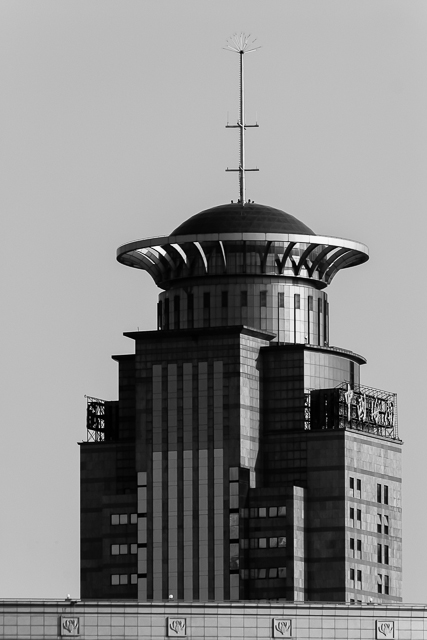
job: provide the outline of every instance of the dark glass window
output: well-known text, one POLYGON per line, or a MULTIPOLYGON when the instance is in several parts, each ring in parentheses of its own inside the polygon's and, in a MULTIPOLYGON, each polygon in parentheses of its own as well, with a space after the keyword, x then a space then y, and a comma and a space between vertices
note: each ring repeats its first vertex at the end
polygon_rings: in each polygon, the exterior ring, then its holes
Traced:
POLYGON ((357 509, 357 525, 360 529, 361 525, 361 510, 359 509, 357 509))
POLYGON ((162 301, 159 301, 157 307, 157 321, 158 329, 161 329, 162 327, 162 322, 163 306, 162 301))
POLYGON ((380 574, 378 574, 377 581, 377 592, 381 594, 382 592, 382 575, 380 574))
POLYGON ((313 298, 312 296, 308 296, 308 309, 309 311, 313 311, 313 298))
POLYGON ((269 571, 269 578, 277 578, 277 568, 270 568, 269 571))
POLYGON ((174 329, 179 329, 180 327, 180 299, 179 295, 175 295, 177 296, 174 296, 174 329))
POLYGON ((362 589, 362 572, 361 570, 357 570, 357 576, 358 588, 362 589))
POLYGON ((359 559, 363 558, 362 557, 362 544, 360 539, 358 539, 357 542, 357 554, 359 559))
POLYGON ((294 294, 294 308, 296 309, 300 309, 300 294, 294 294))
POLYGON ((278 302, 279 308, 284 308, 284 294, 283 292, 279 292, 278 297, 278 302))
POLYGON ((221 294, 221 304, 222 308, 227 308, 228 306, 228 291, 222 291, 221 294))
POLYGON ((318 300, 318 309, 319 313, 322 313, 322 300, 320 297, 318 300))
POLYGON ((247 307, 248 303, 248 295, 247 291, 241 291, 240 294, 240 303, 241 307, 247 307))
POLYGON ((383 544, 379 543, 377 545, 377 561, 378 563, 382 563, 382 545, 383 544))
POLYGON ((384 491, 383 496, 384 500, 384 504, 388 505, 389 503, 389 487, 386 485, 384 485, 384 491))
POLYGON ((387 595, 389 595, 390 587, 390 582, 389 577, 390 576, 386 575, 384 577, 384 593, 387 595))
POLYGON ((264 290, 260 292, 260 306, 262 307, 266 307, 267 305, 267 291, 264 290))
POLYGON ((384 517, 384 534, 387 535, 389 534, 389 518, 386 514, 384 517))
POLYGON ((380 503, 382 502, 382 489, 381 484, 377 484, 377 502, 380 503))
POLYGON ((164 321, 163 325, 166 330, 170 329, 169 328, 169 299, 167 298, 165 298, 164 303, 164 321))
POLYGON ((381 514, 377 514, 377 533, 382 533, 382 516, 381 514))
POLYGON ((350 548, 351 554, 354 558, 355 542, 354 538, 350 538, 350 548))
POLYGON ((208 292, 204 292, 203 295, 203 308, 205 309, 209 309, 210 307, 210 293, 208 292))
POLYGON ((352 568, 351 567, 349 572, 350 578, 351 579, 349 580, 354 581, 354 569, 352 568))
POLYGON ((384 564, 388 565, 389 563, 389 547, 388 545, 384 545, 384 564))
POLYGON ((269 507, 269 517, 277 517, 278 513, 278 508, 276 507, 269 507))
POLYGON ((357 479, 356 486, 357 484, 356 488, 358 493, 361 493, 361 480, 359 479, 357 479))

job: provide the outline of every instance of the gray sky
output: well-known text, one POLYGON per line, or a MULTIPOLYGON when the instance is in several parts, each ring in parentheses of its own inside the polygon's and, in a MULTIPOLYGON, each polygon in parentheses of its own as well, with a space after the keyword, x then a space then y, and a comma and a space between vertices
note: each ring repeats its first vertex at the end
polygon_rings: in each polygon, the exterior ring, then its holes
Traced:
POLYGON ((129 240, 170 233, 181 221, 204 209, 238 197, 237 175, 224 173, 225 166, 236 166, 239 145, 236 132, 223 127, 238 116, 238 57, 221 49, 229 35, 240 30, 256 35, 263 49, 246 57, 247 122, 257 117, 261 128, 247 132, 247 163, 261 169, 247 178, 247 197, 291 213, 319 233, 366 242, 372 255, 368 264, 339 273, 329 289, 331 308, 331 344, 358 352, 369 359, 362 371, 362 383, 398 393, 400 434, 404 441, 404 599, 408 602, 427 602, 424 489, 427 485, 424 358, 426 353, 424 251, 426 224, 427 2, 412 0, 305 0, 126 1, 1 1, 0 6, 0 125, 2 305, 1 322, 2 378, 0 472, 0 597, 61 597, 79 594, 79 442, 85 438, 85 394, 113 400, 117 397, 117 369, 109 355, 130 352, 134 344, 122 336, 124 331, 155 328, 157 289, 148 275, 122 266, 115 261, 115 248, 129 240))

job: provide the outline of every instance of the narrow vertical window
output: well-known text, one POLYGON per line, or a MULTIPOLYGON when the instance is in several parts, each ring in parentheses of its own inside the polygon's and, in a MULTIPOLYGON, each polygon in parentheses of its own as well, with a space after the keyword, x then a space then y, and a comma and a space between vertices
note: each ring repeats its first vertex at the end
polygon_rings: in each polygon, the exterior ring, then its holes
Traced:
POLYGON ((355 577, 354 575, 355 571, 354 573, 354 568, 350 568, 349 573, 349 575, 350 581, 354 581, 354 577, 355 577))
POLYGON ((360 500, 361 496, 361 479, 357 479, 356 484, 357 496, 360 500))
POLYGON ((266 307, 267 305, 267 291, 265 290, 261 291, 260 292, 260 306, 262 307, 266 307))
POLYGON ((362 572, 361 570, 357 570, 357 588, 362 589, 362 572))
POLYGON ((221 304, 222 308, 227 308, 228 306, 228 291, 222 291, 221 294, 221 304))
POLYGON ((389 563, 389 545, 384 545, 384 564, 388 565, 389 563))
POLYGON ((381 564, 382 562, 382 545, 383 544, 379 543, 377 545, 377 562, 381 564))
POLYGON ((355 557, 355 542, 354 538, 350 538, 350 555, 353 557, 355 557))
POLYGON ((203 295, 203 326, 205 327, 209 327, 210 325, 210 292, 204 292, 203 295))
POLYGON ((350 476, 349 481, 350 494, 353 498, 354 496, 354 478, 350 476))
POLYGON ((181 296, 178 295, 174 296, 174 329, 180 329, 180 297, 181 296))
POLYGON ((384 577, 384 593, 387 595, 389 595, 390 591, 390 582, 389 577, 390 576, 386 575, 384 577))
POLYGON ((157 308, 157 326, 158 330, 161 330, 162 329, 162 325, 163 305, 161 299, 158 303, 157 308))
POLYGON ((357 509, 357 526, 360 530, 361 526, 361 510, 359 509, 357 509))
POLYGON ((360 539, 358 539, 357 542, 357 556, 360 560, 362 557, 362 543, 360 539))
POLYGON ((380 503, 382 502, 382 489, 381 484, 377 484, 377 502, 380 503))
POLYGON ((377 533, 381 534, 382 532, 382 516, 381 514, 377 514, 377 533))
POLYGON ((169 328, 169 299, 167 298, 165 298, 164 303, 164 327, 167 331, 169 328))
POLYGON ((284 292, 279 292, 278 297, 278 304, 279 308, 284 308, 284 292))
POLYGON ((383 589, 383 585, 382 574, 378 574, 377 579, 377 591, 380 595, 381 594, 383 589))
POLYGON ((385 535, 389 535, 389 517, 386 515, 385 514, 383 519, 384 525, 384 533, 385 535))
POLYGON ((248 296, 247 291, 241 291, 240 294, 240 303, 241 307, 247 307, 248 301, 248 296))
POLYGON ((389 503, 389 489, 388 485, 384 485, 384 492, 383 494, 384 504, 388 505, 389 503))
POLYGON ((349 510, 350 526, 353 527, 354 527, 354 508, 352 507, 351 506, 349 510))
POLYGON ((294 308, 296 309, 300 309, 300 294, 294 294, 294 308))
POLYGON ((187 327, 189 328, 193 328, 194 324, 194 294, 190 292, 187 296, 187 327))
POLYGON ((350 361, 350 384, 353 389, 354 386, 354 362, 352 361, 350 361))

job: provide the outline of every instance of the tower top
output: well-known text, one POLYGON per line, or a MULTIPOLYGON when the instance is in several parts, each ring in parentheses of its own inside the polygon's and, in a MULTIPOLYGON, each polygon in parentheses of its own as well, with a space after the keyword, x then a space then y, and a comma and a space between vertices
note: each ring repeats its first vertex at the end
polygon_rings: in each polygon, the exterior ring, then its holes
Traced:
POLYGON ((248 127, 258 127, 257 123, 250 125, 246 124, 245 119, 244 82, 244 75, 243 54, 253 52, 260 48, 259 46, 254 46, 256 39, 250 40, 251 36, 240 32, 240 35, 235 34, 227 40, 227 46, 223 49, 239 54, 240 58, 240 94, 239 119, 236 125, 231 125, 227 124, 226 128, 238 128, 240 141, 239 148, 239 165, 238 169, 230 169, 227 167, 226 171, 234 171, 239 173, 239 202, 244 206, 246 202, 246 198, 245 175, 246 171, 258 171, 258 169, 248 169, 245 165, 245 129, 248 127))

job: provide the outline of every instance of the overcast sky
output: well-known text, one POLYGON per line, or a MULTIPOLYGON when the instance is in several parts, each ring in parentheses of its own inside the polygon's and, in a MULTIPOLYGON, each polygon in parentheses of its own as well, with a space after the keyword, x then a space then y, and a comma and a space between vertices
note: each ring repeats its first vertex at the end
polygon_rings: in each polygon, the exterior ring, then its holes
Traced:
POLYGON ((133 344, 122 332, 155 328, 157 289, 147 274, 121 266, 114 258, 117 246, 139 238, 170 233, 180 222, 203 209, 237 199, 237 175, 224 172, 238 161, 237 132, 224 129, 228 117, 235 122, 238 111, 238 56, 221 49, 234 31, 252 33, 263 47, 246 58, 246 121, 259 120, 260 128, 247 131, 247 164, 261 168, 247 177, 247 197, 291 213, 319 233, 358 240, 370 246, 371 259, 365 265, 339 273, 329 289, 332 345, 358 352, 369 360, 362 370, 362 383, 398 393, 400 434, 404 442, 404 601, 427 603, 426 544, 427 428, 424 401, 426 394, 426 289, 425 278, 427 106, 427 2, 412 0, 259 0, 47 1, 1 1, 0 6, 0 172, 2 344, 0 484, 0 597, 60 598, 79 595, 79 442, 85 439, 85 394, 107 399, 117 399, 117 368, 110 355, 131 352, 133 344))

